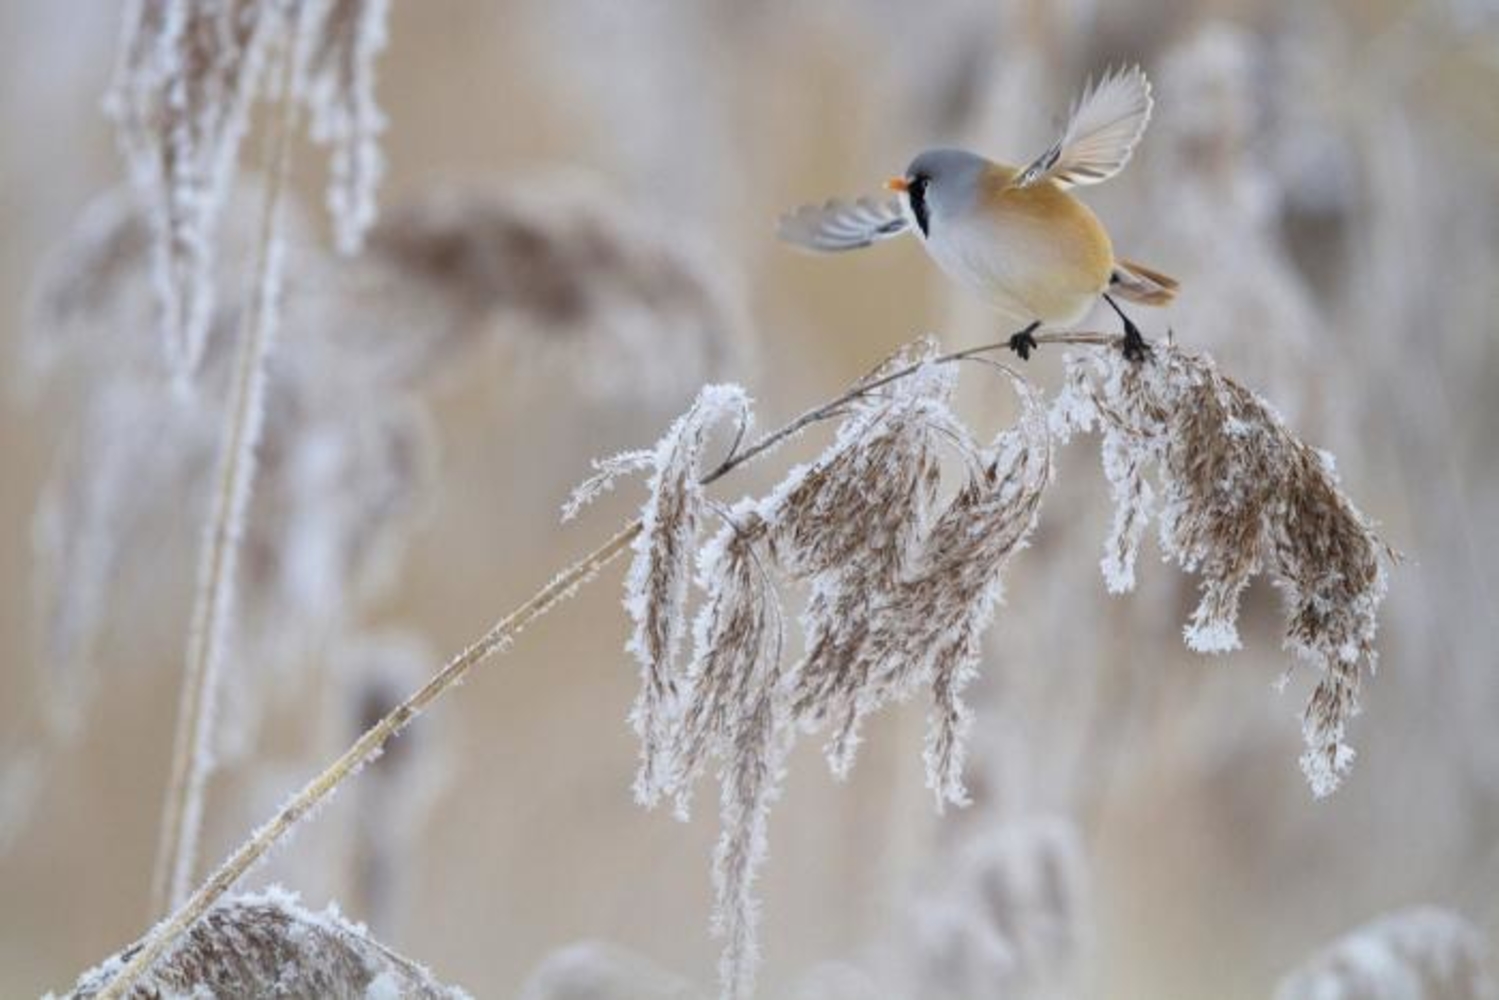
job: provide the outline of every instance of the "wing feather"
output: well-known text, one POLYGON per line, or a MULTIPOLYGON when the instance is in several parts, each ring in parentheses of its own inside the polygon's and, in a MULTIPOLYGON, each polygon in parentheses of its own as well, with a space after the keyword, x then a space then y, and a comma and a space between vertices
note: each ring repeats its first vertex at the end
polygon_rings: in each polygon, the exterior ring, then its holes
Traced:
POLYGON ((1049 178, 1064 187, 1099 183, 1112 177, 1124 167, 1148 124, 1153 104, 1150 83, 1138 65, 1108 73, 1095 84, 1090 84, 1071 108, 1067 125, 1060 140, 1023 170, 1014 183, 1018 187, 1029 186, 1049 178))
POLYGON ((862 248, 904 232, 909 225, 898 200, 879 202, 866 197, 852 201, 830 200, 820 206, 802 206, 782 216, 778 224, 777 235, 784 241, 801 248, 818 252, 838 252, 862 248))

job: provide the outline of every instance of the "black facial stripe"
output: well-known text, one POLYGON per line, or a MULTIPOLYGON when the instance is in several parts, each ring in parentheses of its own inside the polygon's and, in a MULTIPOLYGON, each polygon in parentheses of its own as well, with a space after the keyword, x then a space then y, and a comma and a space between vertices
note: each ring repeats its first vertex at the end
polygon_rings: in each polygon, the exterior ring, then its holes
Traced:
POLYGON ((908 194, 913 215, 924 237, 929 236, 929 210, 926 197, 929 178, 919 174, 909 182, 908 194))

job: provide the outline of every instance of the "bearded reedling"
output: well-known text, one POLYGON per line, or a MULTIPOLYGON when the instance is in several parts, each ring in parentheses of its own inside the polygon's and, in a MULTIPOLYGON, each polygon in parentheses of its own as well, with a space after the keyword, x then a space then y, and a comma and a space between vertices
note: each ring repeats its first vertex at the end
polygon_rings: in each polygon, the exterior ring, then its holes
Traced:
POLYGON ((1138 66, 1105 75, 1074 103, 1059 141, 1022 169, 958 149, 931 149, 918 154, 904 174, 885 183, 898 197, 882 203, 865 198, 801 207, 780 219, 779 237, 809 251, 834 252, 858 249, 914 229, 929 254, 945 272, 984 297, 998 311, 1024 328, 1010 338, 1010 347, 1025 360, 1036 346, 1034 333, 1041 328, 1064 328, 1081 321, 1100 296, 1123 321, 1125 355, 1142 359, 1148 348, 1137 327, 1121 310, 1115 298, 1157 307, 1174 299, 1178 282, 1158 271, 1115 256, 1110 237, 1099 219, 1068 189, 1105 181, 1123 169, 1148 122, 1152 107, 1150 84, 1138 66))

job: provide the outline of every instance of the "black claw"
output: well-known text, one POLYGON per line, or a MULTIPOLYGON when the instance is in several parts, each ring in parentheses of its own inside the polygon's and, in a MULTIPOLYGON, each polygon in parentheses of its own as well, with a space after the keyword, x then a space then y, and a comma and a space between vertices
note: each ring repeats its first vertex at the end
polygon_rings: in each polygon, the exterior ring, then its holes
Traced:
POLYGON ((1038 320, 1032 323, 1022 330, 1012 335, 1008 342, 1009 349, 1015 353, 1024 361, 1028 361, 1032 351, 1039 347, 1033 333, 1039 328, 1040 324, 1038 320))
POLYGON ((1142 362, 1151 355, 1151 347, 1137 327, 1119 307, 1110 295, 1103 295, 1104 299, 1121 320, 1124 328, 1124 338, 1121 347, 1124 357, 1131 362, 1142 362))
POLYGON ((1126 320, 1122 352, 1127 360, 1138 363, 1147 359, 1151 353, 1150 346, 1133 323, 1126 320))

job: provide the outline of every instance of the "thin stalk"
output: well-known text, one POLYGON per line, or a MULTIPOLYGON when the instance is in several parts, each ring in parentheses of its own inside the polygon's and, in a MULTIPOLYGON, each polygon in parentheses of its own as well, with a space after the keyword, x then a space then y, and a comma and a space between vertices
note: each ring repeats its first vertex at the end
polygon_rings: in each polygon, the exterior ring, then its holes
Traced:
MULTIPOLYGON (((438 673, 373 726, 344 753, 309 782, 225 860, 214 874, 174 913, 151 930, 128 960, 96 996, 96 1000, 119 1000, 159 957, 292 830, 295 824, 381 752, 385 744, 486 658, 506 648, 524 627, 576 592, 630 546, 643 528, 636 518, 494 625, 482 637, 450 660, 438 673)), ((724 476, 816 422, 823 420, 870 392, 909 376, 929 364, 948 364, 1008 348, 1007 341, 967 349, 909 365, 875 379, 862 381, 835 399, 810 410, 743 450, 735 452, 701 479, 705 485, 724 476)), ((1038 343, 1110 346, 1121 341, 1118 336, 1088 333, 1038 334, 1038 343)))
MULTIPOLYGON (((926 365, 954 363, 1010 348, 1007 340, 957 351, 931 359, 911 363, 876 379, 858 382, 843 394, 804 413, 776 431, 763 437, 744 451, 735 450, 717 467, 702 478, 703 485, 711 484, 742 464, 755 458, 815 423, 836 414, 841 408, 875 390, 910 376, 926 365)), ((1107 347, 1122 343, 1123 338, 1119 335, 1078 331, 1072 332, 1038 333, 1033 336, 1036 344, 1051 344, 1107 347)))
POLYGON ((454 657, 436 675, 362 735, 345 753, 304 786, 279 812, 240 846, 177 912, 153 929, 133 957, 96 996, 96 1000, 119 1000, 143 973, 298 822, 343 782, 377 756, 385 744, 476 665, 508 645, 523 628, 575 592, 630 546, 642 527, 636 519, 493 626, 484 636, 454 657))
POLYGON ((270 170, 259 232, 253 287, 240 334, 230 399, 225 417, 216 485, 204 538, 194 607, 188 637, 170 775, 153 875, 152 912, 159 915, 180 906, 192 885, 202 822, 205 791, 212 768, 212 737, 243 525, 252 492, 256 468, 255 454, 262 432, 267 360, 273 344, 277 314, 276 296, 282 263, 278 250, 281 202, 289 171, 297 104, 291 91, 295 39, 291 39, 282 57, 281 90, 268 154, 270 170))

